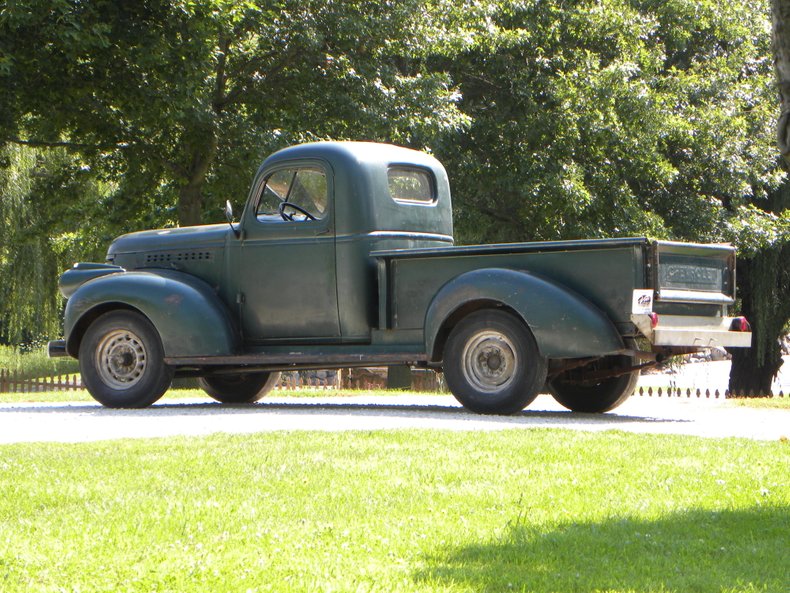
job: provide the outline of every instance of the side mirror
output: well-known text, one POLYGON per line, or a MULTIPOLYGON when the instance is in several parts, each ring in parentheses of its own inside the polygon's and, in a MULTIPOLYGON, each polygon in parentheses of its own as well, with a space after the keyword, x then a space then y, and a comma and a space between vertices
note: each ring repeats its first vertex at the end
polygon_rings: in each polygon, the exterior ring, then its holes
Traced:
POLYGON ((233 232, 236 238, 240 238, 240 230, 233 225, 233 209, 230 200, 227 200, 226 202, 224 211, 225 217, 233 232))

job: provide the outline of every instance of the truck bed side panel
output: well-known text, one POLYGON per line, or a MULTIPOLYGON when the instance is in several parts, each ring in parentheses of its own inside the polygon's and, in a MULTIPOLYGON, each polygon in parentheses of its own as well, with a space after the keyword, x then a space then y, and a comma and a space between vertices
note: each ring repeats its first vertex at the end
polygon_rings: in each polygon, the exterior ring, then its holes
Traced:
POLYGON ((649 281, 645 276, 644 247, 640 244, 627 244, 620 247, 590 248, 563 251, 495 253, 465 253, 461 250, 457 256, 452 248, 430 256, 393 258, 389 263, 389 328, 402 330, 423 328, 427 309, 432 298, 444 284, 460 274, 481 268, 503 268, 526 271, 551 280, 581 295, 604 312, 616 325, 629 324, 632 292, 635 288, 646 288, 649 281))

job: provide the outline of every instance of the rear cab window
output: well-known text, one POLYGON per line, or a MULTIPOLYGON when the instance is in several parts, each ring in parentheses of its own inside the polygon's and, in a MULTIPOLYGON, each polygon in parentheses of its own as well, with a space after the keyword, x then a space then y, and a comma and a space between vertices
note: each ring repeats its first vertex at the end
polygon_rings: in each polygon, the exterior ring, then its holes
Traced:
POLYGON ((436 183, 431 171, 418 167, 396 165, 388 167, 388 185, 390 196, 396 203, 408 205, 432 205, 436 203, 436 183))

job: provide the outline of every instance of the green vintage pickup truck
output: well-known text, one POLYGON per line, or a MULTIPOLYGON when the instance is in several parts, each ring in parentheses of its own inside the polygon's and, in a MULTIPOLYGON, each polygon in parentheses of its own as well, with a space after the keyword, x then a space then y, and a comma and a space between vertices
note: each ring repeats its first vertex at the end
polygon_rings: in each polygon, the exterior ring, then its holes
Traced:
POLYGON ((404 148, 372 143, 321 142, 291 147, 270 156, 257 171, 240 221, 235 223, 228 205, 228 224, 139 232, 119 237, 110 245, 106 264, 80 263, 62 275, 59 288, 67 300, 64 339, 49 344, 50 355, 78 357, 84 383, 95 399, 109 407, 144 407, 159 399, 177 376, 197 377, 206 393, 222 403, 253 403, 273 387, 280 371, 408 364, 441 370, 452 393, 470 411, 507 415, 524 409, 544 387, 569 410, 601 413, 617 406, 632 393, 640 368, 672 355, 705 348, 749 346, 751 337, 748 321, 726 315, 735 298, 735 254, 731 246, 688 244, 637 238, 465 246, 454 246, 450 190, 445 170, 434 157, 404 148))

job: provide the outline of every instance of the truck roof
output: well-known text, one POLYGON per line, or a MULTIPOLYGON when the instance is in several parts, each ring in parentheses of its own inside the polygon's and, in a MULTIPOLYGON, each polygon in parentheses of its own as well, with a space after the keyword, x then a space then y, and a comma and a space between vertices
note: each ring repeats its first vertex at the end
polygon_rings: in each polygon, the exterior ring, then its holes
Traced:
POLYGON ((261 168, 266 168, 282 160, 319 158, 329 161, 352 161, 359 166, 368 163, 372 165, 388 165, 400 163, 407 163, 432 169, 443 168, 437 159, 423 152, 395 145, 370 142, 348 141, 321 141, 294 146, 283 149, 273 154, 264 161, 261 168))

